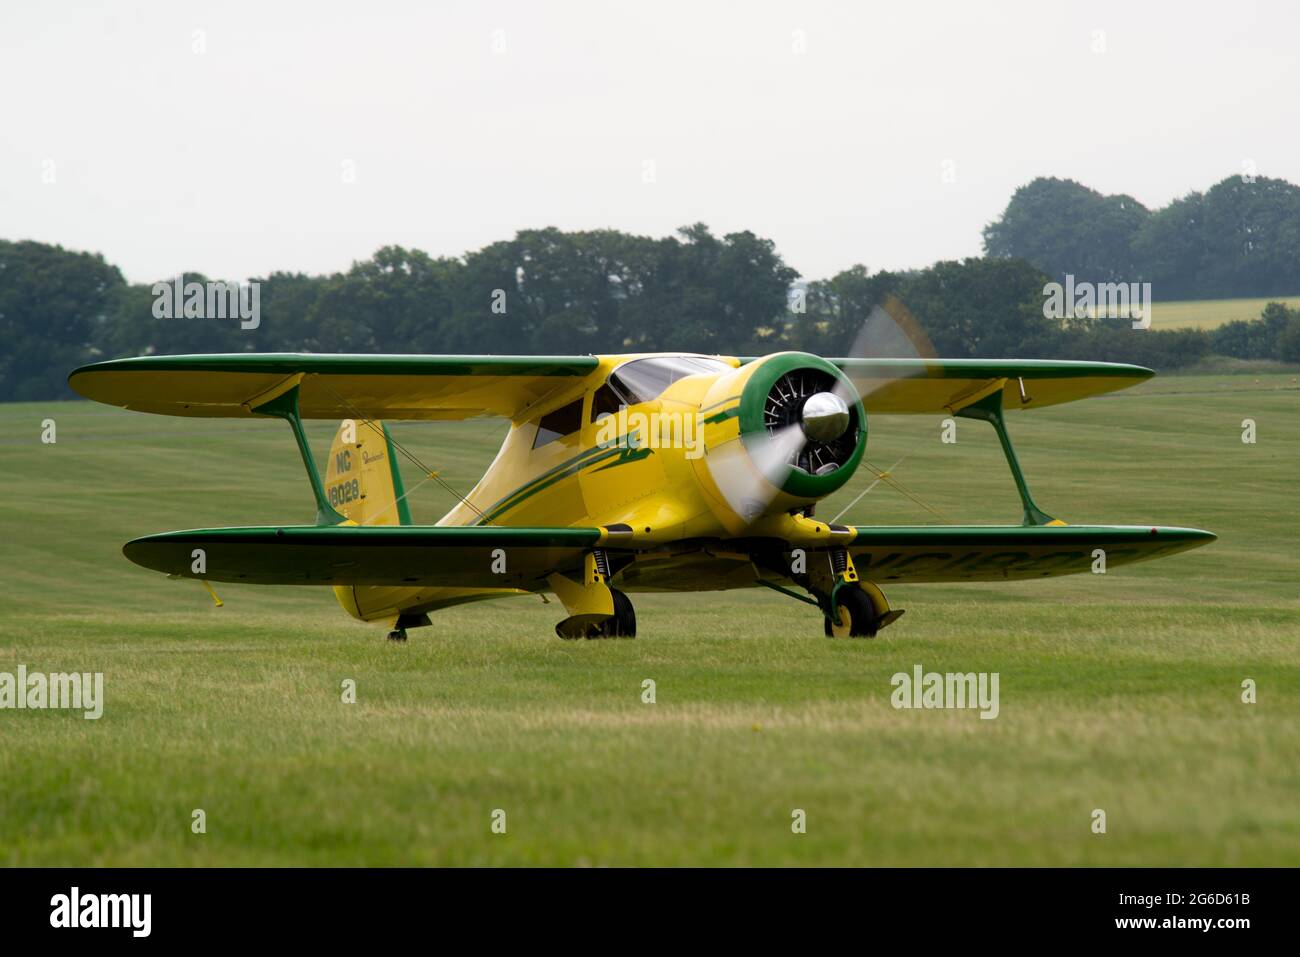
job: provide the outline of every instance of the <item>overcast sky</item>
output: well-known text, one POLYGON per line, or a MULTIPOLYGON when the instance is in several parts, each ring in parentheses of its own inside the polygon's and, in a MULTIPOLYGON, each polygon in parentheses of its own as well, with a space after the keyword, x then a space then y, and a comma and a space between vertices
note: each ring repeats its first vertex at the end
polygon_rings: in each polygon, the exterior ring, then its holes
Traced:
POLYGON ((979 254, 981 228, 1000 213, 1014 189, 1040 174, 1074 178, 1104 192, 1127 192, 1152 208, 1255 164, 1259 173, 1300 182, 1300 3, 864 3, 614 2, 75 3, 4 0, 0 17, 0 239, 34 239, 102 253, 133 281, 151 281, 186 269, 237 280, 279 269, 334 272, 390 243, 453 256, 530 227, 610 228, 657 236, 699 220, 721 233, 747 228, 769 239, 806 278, 821 278, 860 261, 873 269, 926 266, 937 259, 979 254))

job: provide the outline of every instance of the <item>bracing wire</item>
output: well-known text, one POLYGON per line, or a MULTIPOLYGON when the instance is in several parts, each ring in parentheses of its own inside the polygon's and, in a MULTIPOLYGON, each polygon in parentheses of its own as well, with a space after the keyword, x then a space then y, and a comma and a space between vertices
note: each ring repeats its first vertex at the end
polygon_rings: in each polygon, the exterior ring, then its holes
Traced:
POLYGON ((952 520, 940 510, 930 505, 896 479, 892 473, 915 451, 918 446, 914 446, 907 451, 888 469, 882 470, 864 458, 863 463, 875 476, 875 480, 861 492, 830 521, 836 522, 866 495, 882 482, 887 484, 922 508, 930 512, 946 524, 952 524, 952 520))
MULTIPOLYGON (((439 476, 437 472, 427 467, 423 461, 390 434, 386 439, 400 452, 419 468, 424 477, 422 481, 401 497, 405 498, 429 480, 435 481, 459 501, 478 515, 480 519, 485 519, 484 513, 464 497, 461 493, 439 476)), ((384 437, 383 429, 371 418, 363 414, 344 397, 331 388, 322 378, 319 384, 350 412, 353 419, 360 421, 378 435, 384 437)), ((395 506, 400 497, 392 504, 395 506)))

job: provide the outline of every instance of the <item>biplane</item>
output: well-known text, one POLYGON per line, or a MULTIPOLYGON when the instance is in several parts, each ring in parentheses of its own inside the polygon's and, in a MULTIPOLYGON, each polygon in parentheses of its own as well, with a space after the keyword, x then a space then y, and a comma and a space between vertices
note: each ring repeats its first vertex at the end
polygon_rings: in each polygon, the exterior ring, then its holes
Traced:
POLYGON ((430 612, 462 603, 527 594, 555 595, 567 613, 555 630, 562 638, 633 637, 638 626, 629 593, 765 587, 816 606, 825 636, 870 637, 899 618, 882 591, 893 583, 1013 581, 1088 572, 1101 551, 1110 567, 1164 556, 1209 543, 1213 533, 1184 527, 1067 524, 1042 511, 1032 498, 1006 428, 1005 412, 1051 406, 1131 386, 1154 374, 1134 365, 1074 361, 846 358, 831 360, 797 351, 752 358, 682 354, 519 356, 245 354, 138 357, 101 362, 74 370, 69 384, 84 397, 132 410, 185 417, 280 418, 293 430, 317 509, 312 524, 196 529, 148 535, 123 546, 127 559, 168 576, 250 584, 331 586, 342 608, 360 620, 388 625, 391 640, 406 640, 406 629, 430 624, 430 612), (1024 511, 1020 525, 851 526, 817 518, 816 505, 848 482, 863 459, 871 415, 938 414, 987 421, 997 435, 1024 511), (504 417, 511 425, 495 460, 477 484, 435 525, 413 525, 389 420, 458 420, 480 416, 504 417), (307 419, 341 419, 322 478, 302 424, 307 419))

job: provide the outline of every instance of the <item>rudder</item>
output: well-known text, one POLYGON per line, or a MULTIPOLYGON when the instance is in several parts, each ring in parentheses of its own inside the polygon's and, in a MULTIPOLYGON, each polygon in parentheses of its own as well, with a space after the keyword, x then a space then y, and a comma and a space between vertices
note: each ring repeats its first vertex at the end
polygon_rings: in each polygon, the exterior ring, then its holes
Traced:
POLYGON ((329 504, 348 520, 358 525, 375 526, 408 525, 412 523, 392 440, 385 425, 379 420, 360 421, 344 419, 331 444, 325 482, 325 491, 329 504))

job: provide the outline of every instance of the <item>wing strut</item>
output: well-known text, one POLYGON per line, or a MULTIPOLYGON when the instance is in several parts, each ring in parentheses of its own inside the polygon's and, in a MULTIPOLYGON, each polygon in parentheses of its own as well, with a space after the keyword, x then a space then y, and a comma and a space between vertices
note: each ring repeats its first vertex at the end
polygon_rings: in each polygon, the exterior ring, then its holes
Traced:
POLYGON ((290 424, 308 475, 316 502, 317 509, 315 524, 321 526, 339 525, 347 521, 328 502, 320 475, 300 418, 298 400, 300 383, 303 377, 301 373, 274 389, 250 400, 245 406, 254 414, 282 418, 290 424))
MULTIPOLYGON (((987 395, 955 411, 955 415, 989 422, 995 430, 1016 485, 1023 507, 1022 524, 1026 526, 1061 525, 1065 523, 1047 514, 1036 505, 1032 498, 1005 425, 1003 414, 1003 399, 1005 379, 998 381, 987 395)), ((1022 379, 1021 390, 1023 396, 1024 388, 1022 379)))

